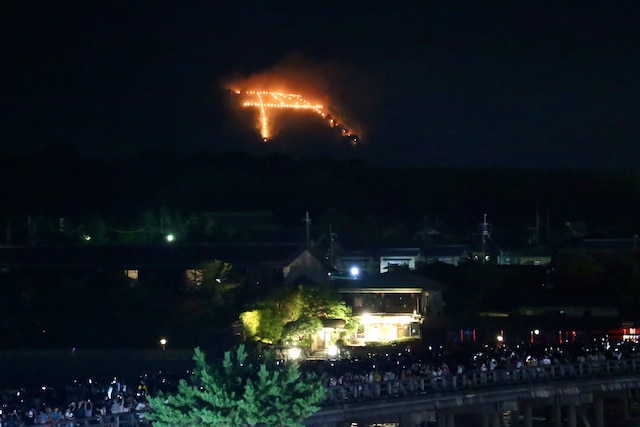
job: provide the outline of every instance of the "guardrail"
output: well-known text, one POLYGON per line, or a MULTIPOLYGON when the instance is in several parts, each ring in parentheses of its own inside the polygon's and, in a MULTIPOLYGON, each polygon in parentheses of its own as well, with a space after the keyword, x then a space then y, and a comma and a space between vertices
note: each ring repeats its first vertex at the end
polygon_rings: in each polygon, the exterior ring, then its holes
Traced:
POLYGON ((530 366, 519 368, 488 371, 474 371, 466 373, 437 376, 413 377, 387 381, 361 382, 345 385, 328 387, 328 392, 324 405, 341 404, 357 401, 381 399, 393 397, 427 394, 478 388, 502 386, 508 384, 515 384, 564 380, 572 378, 579 378, 636 373, 640 374, 640 359, 623 359, 622 360, 568 364, 530 366))
MULTIPOLYGON (((143 418, 139 418, 142 413, 134 412, 126 412, 122 413, 103 415, 98 415, 90 417, 86 417, 75 419, 60 419, 56 421, 48 421, 44 423, 32 424, 24 425, 24 427, 139 427, 148 426, 152 425, 143 418)), ((22 426, 23 424, 17 424, 22 426)))
MULTIPOLYGON (((341 404, 406 396, 454 392, 467 389, 489 388, 513 384, 540 383, 561 380, 633 374, 640 374, 640 359, 623 359, 609 361, 537 366, 488 371, 472 371, 461 374, 453 374, 438 376, 419 376, 387 381, 359 382, 353 384, 327 387, 328 393, 323 406, 328 407, 335 404, 341 404)), ((109 427, 135 427, 151 425, 134 412, 126 412, 71 420, 62 420, 58 422, 47 422, 44 426, 82 427, 86 426, 109 427)), ((36 427, 44 424, 25 426, 36 427)))

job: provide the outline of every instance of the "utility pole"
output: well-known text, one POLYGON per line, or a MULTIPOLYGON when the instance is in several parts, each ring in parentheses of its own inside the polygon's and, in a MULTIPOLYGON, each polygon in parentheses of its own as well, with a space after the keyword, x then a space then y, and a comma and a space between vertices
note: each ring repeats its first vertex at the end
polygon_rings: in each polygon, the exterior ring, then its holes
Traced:
POLYGON ((330 250, 329 255, 331 268, 332 267, 334 266, 334 241, 336 236, 332 231, 332 227, 330 224, 329 228, 330 244, 330 250))
POLYGON ((482 262, 484 265, 486 258, 486 240, 489 234, 488 226, 487 221, 487 214, 485 213, 483 217, 482 230, 482 262))
POLYGON ((311 220, 309 216, 309 212, 307 210, 305 216, 305 217, 302 221, 306 223, 306 246, 309 247, 310 245, 310 228, 311 220))

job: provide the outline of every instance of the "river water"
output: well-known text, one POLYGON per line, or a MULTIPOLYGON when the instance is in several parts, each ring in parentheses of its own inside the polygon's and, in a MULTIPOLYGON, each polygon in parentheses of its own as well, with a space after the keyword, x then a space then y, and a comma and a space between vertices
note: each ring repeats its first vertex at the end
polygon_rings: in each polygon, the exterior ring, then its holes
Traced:
POLYGON ((136 382, 142 374, 162 372, 176 376, 185 376, 187 371, 194 367, 193 350, 83 350, 73 349, 68 351, 58 350, 20 350, 0 351, 0 390, 4 390, 25 387, 54 386, 66 384, 74 380, 83 381, 91 379, 95 382, 109 382, 114 376, 131 383, 136 382))

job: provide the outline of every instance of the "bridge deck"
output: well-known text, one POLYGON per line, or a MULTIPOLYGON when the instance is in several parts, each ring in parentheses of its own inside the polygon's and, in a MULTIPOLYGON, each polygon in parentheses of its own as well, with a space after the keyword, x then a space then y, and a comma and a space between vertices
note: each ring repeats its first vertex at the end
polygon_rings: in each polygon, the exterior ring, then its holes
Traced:
POLYGON ((334 424, 363 417, 367 418, 405 412, 448 410, 453 411, 480 405, 494 405, 498 408, 507 403, 545 399, 578 399, 582 396, 635 389, 640 389, 640 359, 624 359, 582 363, 554 365, 542 365, 535 367, 467 373, 437 377, 413 377, 389 381, 365 382, 329 387, 327 397, 322 409, 306 421, 306 426, 334 424))

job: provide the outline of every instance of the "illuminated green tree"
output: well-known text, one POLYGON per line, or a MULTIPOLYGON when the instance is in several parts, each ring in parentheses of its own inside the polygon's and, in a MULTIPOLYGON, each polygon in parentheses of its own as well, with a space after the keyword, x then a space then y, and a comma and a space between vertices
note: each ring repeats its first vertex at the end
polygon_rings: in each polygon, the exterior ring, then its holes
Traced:
POLYGON ((283 312, 276 307, 272 306, 262 306, 259 310, 259 323, 255 337, 256 338, 262 341, 270 343, 277 343, 282 337, 285 321, 283 312))
POLYGON ((259 340, 275 343, 280 340, 287 341, 300 341, 305 345, 310 343, 310 339, 322 328, 322 319, 342 319, 348 322, 351 320, 351 310, 341 298, 335 289, 322 286, 301 286, 294 288, 280 288, 269 294, 267 298, 255 304, 253 310, 242 313, 240 317, 244 325, 247 335, 259 340))
POLYGON ((282 333, 283 341, 298 342, 302 345, 307 346, 311 344, 311 337, 317 333, 323 326, 320 317, 303 316, 284 325, 282 333))
POLYGON ((226 352, 221 367, 217 369, 207 364, 204 353, 196 347, 194 359, 196 366, 190 379, 180 381, 176 393, 172 394, 161 393, 148 399, 151 410, 147 417, 155 427, 230 426, 293 427, 304 426, 303 421, 320 409, 320 405, 325 398, 326 390, 317 376, 312 373, 304 374, 300 372, 298 364, 294 362, 277 364, 270 351, 256 365, 248 359, 243 345, 233 352, 226 352))
POLYGON ((320 318, 337 318, 347 320, 351 315, 351 310, 346 304, 334 287, 320 286, 300 286, 297 290, 301 306, 300 312, 308 316, 312 316, 320 318))

